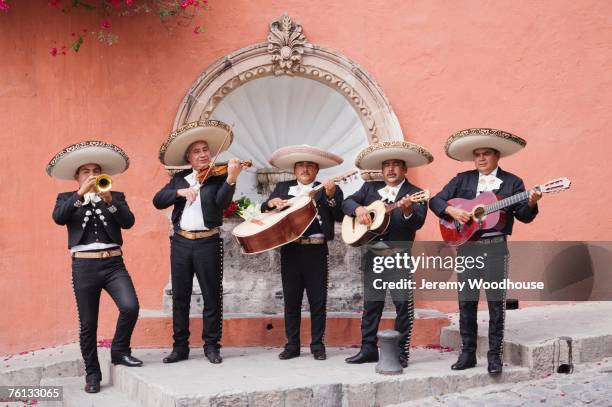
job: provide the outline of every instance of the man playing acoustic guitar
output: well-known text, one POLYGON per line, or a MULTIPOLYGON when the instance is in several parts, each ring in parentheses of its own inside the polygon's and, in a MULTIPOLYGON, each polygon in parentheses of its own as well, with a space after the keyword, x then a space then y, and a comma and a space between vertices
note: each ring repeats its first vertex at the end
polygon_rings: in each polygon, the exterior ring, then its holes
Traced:
MULTIPOLYGON (((477 169, 457 174, 442 190, 430 200, 430 208, 438 217, 453 220, 459 230, 462 225, 471 222, 478 222, 471 213, 463 209, 451 205, 447 202, 454 198, 472 199, 486 191, 490 191, 502 198, 506 198, 525 191, 524 183, 520 178, 498 167, 499 159, 519 151, 526 145, 526 141, 512 134, 500 130, 481 128, 474 128, 457 132, 448 139, 445 149, 450 158, 460 161, 473 161, 477 169)), ((458 274, 458 281, 467 281, 476 278, 483 278, 487 281, 501 281, 507 277, 508 255, 506 236, 512 234, 513 218, 525 223, 532 222, 538 212, 537 202, 541 197, 541 192, 533 190, 529 194, 527 200, 508 206, 502 213, 506 221, 494 229, 480 230, 470 242, 459 247, 458 256, 481 256, 486 253, 485 267, 481 270, 474 269, 458 274)), ((479 291, 466 289, 459 292, 460 330, 462 349, 457 362, 450 367, 454 370, 461 370, 474 367, 476 362, 477 328, 477 315, 479 291)), ((489 373, 498 374, 502 372, 502 359, 505 312, 505 290, 487 290, 487 295, 489 314, 489 350, 487 356, 489 373)))
MULTIPOLYGON (((343 211, 346 215, 356 217, 361 224, 369 225, 373 222, 367 206, 380 199, 387 204, 394 204, 398 206, 390 212, 389 228, 373 240, 380 242, 414 242, 415 232, 423 226, 427 212, 426 205, 415 205, 409 196, 422 190, 409 182, 406 178, 407 168, 425 165, 433 161, 433 156, 421 146, 404 141, 387 141, 370 145, 360 152, 354 164, 362 170, 381 171, 384 181, 365 182, 357 192, 346 198, 342 206, 343 211)), ((355 355, 346 359, 347 363, 358 364, 378 361, 377 333, 384 307, 384 297, 386 291, 374 294, 376 298, 368 299, 366 283, 364 283, 364 306, 361 324, 362 343, 360 351, 355 355)), ((399 360, 402 367, 407 367, 414 312, 414 302, 411 289, 405 292, 406 298, 401 298, 393 290, 392 295, 396 310, 395 330, 399 332, 399 360)), ((372 269, 371 258, 368 251, 365 258, 365 280, 372 269)))
MULTIPOLYGON (((285 330, 287 341, 284 350, 278 355, 282 361, 300 356, 300 330, 302 301, 305 290, 309 302, 311 318, 311 341, 310 348, 315 360, 326 360, 324 340, 325 331, 328 273, 328 251, 327 242, 334 239, 334 222, 342 220, 342 212, 340 208, 343 198, 343 192, 330 179, 324 182, 324 191, 320 191, 313 197, 317 210, 317 216, 298 239, 281 247, 281 271, 284 307, 285 330)), ((321 183, 315 181, 319 170, 340 165, 343 161, 341 157, 321 149, 305 145, 299 145, 280 148, 272 154, 270 162, 273 166, 293 171, 297 180, 279 182, 267 201, 262 204, 261 211, 281 210, 290 204, 289 199, 308 194, 321 183)))

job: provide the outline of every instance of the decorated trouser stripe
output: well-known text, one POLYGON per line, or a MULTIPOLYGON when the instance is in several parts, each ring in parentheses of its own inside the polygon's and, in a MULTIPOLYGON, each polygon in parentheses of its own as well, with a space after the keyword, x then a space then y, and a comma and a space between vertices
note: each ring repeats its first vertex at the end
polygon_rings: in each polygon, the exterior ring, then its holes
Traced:
MULTIPOLYGON (((486 267, 482 270, 476 270, 459 274, 459 280, 467 283, 468 279, 482 278, 486 281, 502 281, 508 277, 509 256, 506 242, 493 243, 495 244, 481 245, 470 244, 467 248, 460 248, 460 255, 467 256, 478 256, 486 252, 486 267)), ((478 309, 479 291, 475 290, 459 293, 459 321, 463 352, 475 353, 477 348, 478 326, 477 313, 478 309)), ((487 302, 489 313, 489 328, 488 332, 489 346, 488 355, 503 355, 503 345, 505 325, 506 299, 506 290, 486 290, 487 302)))
POLYGON ((101 372, 97 352, 97 329, 101 291, 106 290, 114 301, 119 311, 115 334, 111 346, 111 352, 129 353, 131 336, 139 315, 139 305, 132 281, 125 267, 122 256, 103 259, 72 259, 72 279, 79 320, 79 331, 80 345, 87 376, 96 376, 101 379, 101 372))
MULTIPOLYGON (((412 290, 408 300, 393 300, 396 310, 396 316, 394 329, 400 333, 398 344, 400 348, 400 353, 408 357, 409 355, 414 316, 414 303, 412 290)), ((362 344, 363 348, 377 348, 377 335, 384 308, 385 301, 365 301, 361 324, 362 344)))

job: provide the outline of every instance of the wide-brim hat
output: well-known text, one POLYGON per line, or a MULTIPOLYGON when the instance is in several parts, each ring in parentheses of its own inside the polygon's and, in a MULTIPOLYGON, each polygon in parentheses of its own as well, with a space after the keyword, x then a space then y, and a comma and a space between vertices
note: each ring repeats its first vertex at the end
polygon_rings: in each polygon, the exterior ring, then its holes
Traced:
POLYGON ((171 133, 160 148, 159 155, 159 159, 162 164, 169 166, 180 166, 189 164, 185 157, 188 147, 195 142, 200 141, 206 141, 213 157, 219 152, 227 151, 233 140, 233 133, 230 126, 218 120, 207 120, 188 123, 180 127, 171 133))
POLYGON ((363 170, 378 171, 382 170, 382 162, 389 160, 400 160, 404 161, 407 167, 416 167, 428 164, 433 161, 433 155, 423 147, 414 143, 403 141, 385 141, 368 145, 357 156, 355 160, 355 164, 358 168, 363 170))
POLYGON ((526 146, 526 141, 515 135, 505 131, 488 128, 470 128, 454 133, 447 141, 445 147, 446 154, 451 158, 460 161, 473 161, 473 151, 480 148, 491 148, 499 151, 501 157, 508 156, 517 152, 526 146))
POLYGON ((343 163, 343 159, 339 156, 322 149, 304 144, 302 145, 298 145, 282 147, 273 152, 269 161, 274 167, 293 171, 295 163, 305 161, 313 162, 319 165, 319 169, 323 169, 333 167, 343 163))
POLYGON ((67 180, 73 180, 78 169, 85 164, 98 164, 101 168, 101 172, 112 176, 124 172, 129 166, 129 159, 126 153, 119 147, 113 144, 102 141, 84 141, 65 148, 58 153, 51 159, 46 168, 47 174, 52 177, 67 180))

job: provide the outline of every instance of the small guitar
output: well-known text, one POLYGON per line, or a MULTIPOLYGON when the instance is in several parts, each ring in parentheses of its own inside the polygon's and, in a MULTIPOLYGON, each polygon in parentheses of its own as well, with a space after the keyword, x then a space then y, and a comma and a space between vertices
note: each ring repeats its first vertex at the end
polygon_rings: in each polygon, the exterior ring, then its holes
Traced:
MULTIPOLYGON (((483 192, 474 199, 468 199, 456 198, 448 200, 448 204, 454 207, 463 209, 471 213, 472 219, 463 225, 461 223, 447 216, 447 217, 440 219, 440 229, 443 240, 452 246, 458 246, 469 240, 477 233, 487 230, 502 230, 505 224, 505 213, 499 211, 503 209, 528 199, 530 191, 528 190, 501 200, 492 192, 483 192)), ((544 193, 556 193, 570 188, 571 181, 566 178, 558 178, 541 185, 536 186, 534 190, 544 193)))
MULTIPOLYGON (((368 225, 361 224, 357 218, 352 216, 345 216, 342 223, 342 238, 344 242, 352 246, 360 246, 385 233, 390 223, 390 213, 399 206, 399 201, 392 204, 386 204, 381 200, 377 200, 366 207, 372 219, 372 223, 368 225)), ((423 190, 409 196, 410 201, 414 203, 426 203, 429 199, 429 190, 423 190)))
MULTIPOLYGON (((320 190, 324 188, 324 184, 320 184, 307 194, 294 197, 288 200, 287 206, 280 210, 275 209, 245 221, 235 227, 232 232, 245 254, 252 254, 259 253, 276 248, 296 240, 305 232, 317 215, 316 205, 313 199, 320 190)), ((346 181, 356 174, 358 170, 353 170, 332 179, 336 183, 346 181)))

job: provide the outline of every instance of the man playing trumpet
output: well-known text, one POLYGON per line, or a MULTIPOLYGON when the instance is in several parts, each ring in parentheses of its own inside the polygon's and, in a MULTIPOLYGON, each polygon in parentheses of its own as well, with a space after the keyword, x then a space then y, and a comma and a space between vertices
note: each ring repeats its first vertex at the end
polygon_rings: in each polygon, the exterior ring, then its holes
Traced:
POLYGON ((133 367, 142 365, 142 361, 131 356, 130 339, 139 314, 139 305, 132 281, 123 262, 121 229, 131 229, 135 220, 122 192, 110 191, 110 179, 98 177, 102 172, 112 175, 124 172, 129 167, 129 158, 118 146, 100 141, 86 141, 66 148, 56 155, 47 166, 47 172, 51 177, 68 180, 73 178, 79 185, 78 191, 59 193, 53 213, 53 220, 59 225, 66 225, 68 232, 68 245, 72 259, 72 278, 80 325, 79 337, 82 355, 85 363, 86 379, 85 391, 91 393, 99 392, 102 377, 96 347, 100 296, 103 289, 107 291, 119 309, 119 314, 116 331, 111 346, 112 363, 133 367), (104 184, 104 192, 97 188, 97 184, 104 184))

